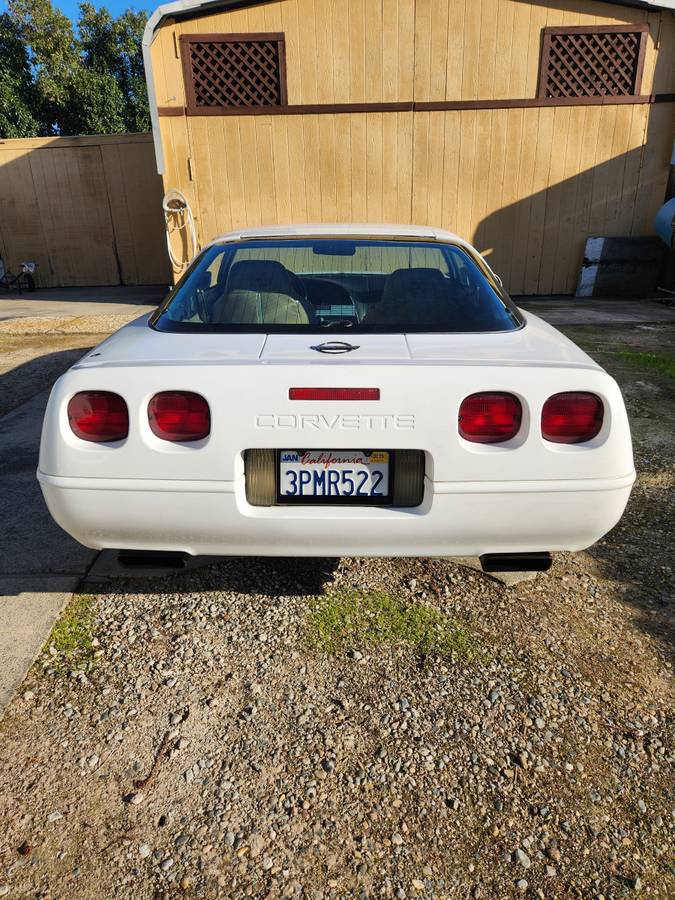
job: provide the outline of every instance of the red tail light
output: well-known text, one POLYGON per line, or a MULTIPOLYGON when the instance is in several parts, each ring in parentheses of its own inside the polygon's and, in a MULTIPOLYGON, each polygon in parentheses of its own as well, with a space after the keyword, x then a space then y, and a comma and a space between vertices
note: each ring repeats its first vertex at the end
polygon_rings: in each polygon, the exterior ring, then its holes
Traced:
POLYGON ((188 442, 203 439, 210 433, 210 410, 207 401, 199 394, 183 391, 166 391, 154 395, 148 404, 148 417, 151 430, 158 437, 164 440, 176 442, 188 442))
POLYGON ((123 440, 128 436, 129 426, 128 408, 123 398, 115 393, 104 391, 86 391, 75 394, 69 402, 67 412, 71 429, 77 437, 87 441, 101 443, 123 440))
POLYGON ((541 428, 544 439, 557 443, 571 444, 589 441, 598 434, 602 427, 604 415, 604 407, 601 399, 592 393, 582 392, 567 392, 556 394, 549 398, 544 405, 541 418, 541 428))
POLYGON ((522 418, 522 406, 517 397, 508 393, 485 392, 471 395, 462 402, 459 413, 459 433, 467 441, 489 444, 507 441, 514 437, 519 431, 522 418))
POLYGON ((380 388, 289 388, 289 400, 335 401, 372 400, 380 400, 380 388))

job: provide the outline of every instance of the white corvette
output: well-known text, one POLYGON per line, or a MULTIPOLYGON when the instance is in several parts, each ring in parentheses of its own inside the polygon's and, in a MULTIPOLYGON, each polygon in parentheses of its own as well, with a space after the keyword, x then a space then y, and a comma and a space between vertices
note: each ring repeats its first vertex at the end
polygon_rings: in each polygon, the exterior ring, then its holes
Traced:
POLYGON ((619 521, 635 478, 628 421, 620 392, 614 380, 570 341, 535 316, 518 310, 479 253, 456 236, 433 228, 341 226, 253 229, 226 235, 205 248, 156 313, 127 325, 83 358, 55 383, 44 420, 38 476, 51 515, 70 535, 91 548, 193 555, 349 555, 480 556, 485 570, 544 569, 550 564, 550 551, 588 548, 619 521))

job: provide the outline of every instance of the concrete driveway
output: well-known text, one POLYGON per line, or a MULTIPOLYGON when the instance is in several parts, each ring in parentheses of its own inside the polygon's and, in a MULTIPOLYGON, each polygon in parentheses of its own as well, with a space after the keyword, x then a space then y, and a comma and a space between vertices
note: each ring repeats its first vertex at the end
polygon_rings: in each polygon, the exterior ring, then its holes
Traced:
POLYGON ((40 649, 61 609, 94 559, 95 554, 75 542, 54 523, 45 506, 35 476, 37 466, 41 423, 49 392, 45 390, 0 420, 0 469, 2 473, 3 489, 0 493, 0 519, 2 523, 2 552, 0 556, 0 712, 6 706, 40 649))
POLYGON ((47 289, 37 290, 31 293, 6 292, 0 291, 0 321, 28 317, 69 317, 135 314, 139 315, 156 307, 167 293, 167 286, 150 286, 47 289))
MULTIPOLYGON (((117 571, 110 555, 97 561, 97 554, 77 544, 54 524, 45 506, 35 476, 42 418, 52 381, 78 357, 65 352, 59 361, 52 352, 40 375, 39 350, 33 349, 30 396, 23 397, 20 405, 0 417, 0 464, 3 475, 3 490, 0 494, 0 520, 3 524, 0 563, 0 715, 45 642, 62 607, 94 565, 100 577, 115 577, 117 571)), ((81 347, 90 346, 101 340, 102 323, 109 320, 111 308, 130 319, 152 307, 141 301, 159 302, 164 289, 105 289, 48 291, 17 297, 0 297, 0 319, 5 319, 0 328, 0 357, 7 355, 2 342, 22 339, 6 329, 18 323, 18 335, 36 335, 30 324, 49 316, 59 320, 59 333, 68 333, 68 321, 75 323, 75 331, 97 333, 88 344, 85 337, 81 347)), ((675 308, 651 301, 575 300, 567 297, 524 299, 519 304, 557 325, 595 325, 624 323, 639 327, 675 321, 675 308)), ((0 367, 0 387, 17 379, 17 363, 0 367)))

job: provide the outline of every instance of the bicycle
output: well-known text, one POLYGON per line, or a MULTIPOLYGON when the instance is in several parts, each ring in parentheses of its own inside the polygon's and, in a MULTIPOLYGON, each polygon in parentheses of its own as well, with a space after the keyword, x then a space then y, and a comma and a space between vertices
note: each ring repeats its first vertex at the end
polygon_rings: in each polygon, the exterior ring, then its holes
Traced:
POLYGON ((25 261, 20 264, 21 269, 15 276, 8 268, 7 270, 1 257, 0 260, 0 286, 4 287, 8 290, 17 289, 20 294, 24 289, 28 292, 34 291, 36 286, 34 274, 37 267, 37 263, 30 261, 25 261))

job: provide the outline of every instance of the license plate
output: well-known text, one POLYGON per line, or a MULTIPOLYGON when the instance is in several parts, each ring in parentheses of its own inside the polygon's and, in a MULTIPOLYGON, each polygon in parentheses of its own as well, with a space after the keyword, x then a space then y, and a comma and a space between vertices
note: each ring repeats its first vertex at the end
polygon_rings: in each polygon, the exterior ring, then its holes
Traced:
POLYGON ((388 451, 378 451, 282 450, 279 454, 279 498, 289 500, 311 499, 346 500, 353 502, 385 500, 389 497, 390 455, 388 451))

